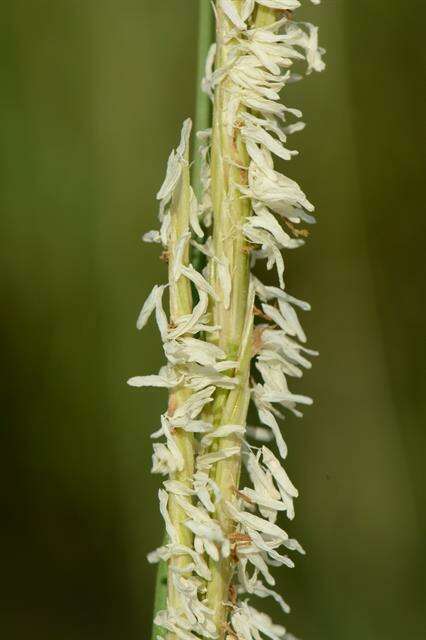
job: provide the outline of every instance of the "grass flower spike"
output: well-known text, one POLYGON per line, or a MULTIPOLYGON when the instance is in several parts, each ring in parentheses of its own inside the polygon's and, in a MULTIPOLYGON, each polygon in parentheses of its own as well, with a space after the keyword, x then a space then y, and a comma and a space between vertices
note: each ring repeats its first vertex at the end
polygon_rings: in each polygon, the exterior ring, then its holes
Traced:
POLYGON ((301 377, 316 352, 305 347, 306 338, 297 312, 309 310, 309 305, 285 292, 284 273, 286 252, 302 245, 308 232, 299 226, 314 223, 313 206, 297 183, 276 169, 274 157, 287 162, 298 153, 288 145, 288 137, 302 129, 301 112, 280 102, 280 94, 287 84, 300 79, 300 73, 324 70, 316 26, 297 22, 293 12, 302 4, 297 0, 218 0, 214 4, 217 37, 208 54, 202 88, 214 105, 211 126, 197 133, 200 171, 196 185, 190 186, 190 119, 184 122, 179 145, 169 156, 165 180, 158 193, 160 230, 145 233, 144 240, 161 244, 168 264, 168 284, 155 285, 142 308, 136 325, 140 330, 154 313, 163 343, 166 363, 157 374, 132 377, 128 384, 136 387, 155 386, 169 389, 169 403, 154 437, 153 471, 165 477, 159 493, 160 510, 166 528, 166 542, 149 556, 149 561, 167 563, 167 595, 165 608, 155 612, 156 637, 177 640, 206 638, 233 640, 291 639, 285 628, 257 610, 257 601, 270 596, 288 613, 290 608, 274 588, 271 566, 294 566, 288 552, 304 553, 302 546, 285 532, 281 516, 294 519, 294 501, 299 494, 285 471, 286 444, 278 421, 286 410, 301 417, 300 406, 312 404, 311 398, 291 392, 287 380, 301 377), (263 284, 253 272, 259 259, 277 273, 277 285, 263 284), (252 400, 261 425, 247 428, 247 411, 252 400), (202 269, 197 255, 203 255, 205 265, 202 269))

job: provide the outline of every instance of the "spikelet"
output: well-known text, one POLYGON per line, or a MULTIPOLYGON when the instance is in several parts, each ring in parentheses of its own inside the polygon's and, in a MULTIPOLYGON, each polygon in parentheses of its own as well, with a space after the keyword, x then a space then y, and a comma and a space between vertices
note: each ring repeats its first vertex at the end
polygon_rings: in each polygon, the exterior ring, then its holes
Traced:
POLYGON ((298 153, 287 145, 289 136, 304 128, 301 112, 280 102, 280 91, 304 73, 325 69, 316 26, 294 21, 293 11, 302 4, 297 0, 216 0, 217 40, 208 53, 203 89, 214 102, 212 129, 200 133, 202 198, 197 202, 189 177, 190 120, 184 121, 179 146, 170 153, 164 182, 158 193, 160 230, 146 233, 143 240, 161 244, 169 263, 168 285, 155 285, 138 315, 137 328, 142 329, 154 313, 163 343, 166 363, 157 374, 132 377, 128 382, 133 387, 157 386, 169 389, 169 405, 154 433, 153 472, 166 476, 158 496, 167 534, 167 543, 149 555, 149 562, 168 561, 168 607, 157 614, 155 623, 166 631, 168 640, 210 638, 234 640, 292 639, 285 629, 251 606, 245 597, 273 598, 286 614, 291 609, 274 589, 275 581, 269 568, 279 565, 294 566, 287 552, 305 553, 298 541, 291 539, 278 521, 281 511, 292 520, 298 492, 282 466, 288 450, 278 421, 286 409, 300 418, 300 406, 313 403, 309 397, 291 392, 287 383, 290 377, 301 377, 316 352, 305 347, 306 338, 296 310, 308 311, 310 305, 285 292, 283 252, 303 245, 306 231, 298 226, 314 223, 313 206, 297 182, 276 170, 273 157, 288 161, 298 153), (278 286, 264 285, 251 271, 259 260, 266 260, 267 269, 276 268, 278 286), (190 262, 190 245, 205 254, 208 265, 201 274, 190 262), (246 427, 248 402, 253 401, 262 427, 246 427), (243 463, 252 486, 240 488, 239 481, 243 463), (248 444, 252 435, 262 443, 260 448, 248 444), (277 453, 270 448, 270 440, 275 441, 277 453), (163 299, 168 291, 168 312, 163 299))

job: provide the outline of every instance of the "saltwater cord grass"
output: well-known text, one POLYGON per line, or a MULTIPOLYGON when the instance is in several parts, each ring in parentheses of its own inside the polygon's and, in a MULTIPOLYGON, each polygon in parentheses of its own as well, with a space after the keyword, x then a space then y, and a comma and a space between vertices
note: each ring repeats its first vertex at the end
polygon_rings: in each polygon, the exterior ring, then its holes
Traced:
MULTIPOLYGON (((299 406, 311 404, 311 398, 291 393, 287 382, 311 366, 307 357, 317 353, 304 347, 306 337, 295 309, 309 310, 309 305, 285 292, 284 270, 286 251, 302 246, 307 232, 301 225, 314 223, 313 206, 297 183, 274 169, 274 156, 288 162, 297 152, 287 148, 287 137, 303 128, 300 110, 282 105, 279 94, 288 84, 301 78, 300 73, 323 70, 322 49, 318 47, 317 28, 309 23, 298 23, 293 13, 301 4, 298 0, 217 0, 214 4, 217 37, 207 53, 204 78, 198 81, 208 99, 197 93, 196 138, 192 185, 190 178, 190 119, 184 122, 179 145, 169 156, 165 181, 158 192, 160 229, 146 233, 144 240, 161 244, 168 264, 168 284, 155 285, 139 315, 137 325, 141 329, 154 312, 162 339, 166 362, 157 375, 136 376, 128 381, 134 387, 156 386, 169 389, 169 404, 154 435, 153 472, 166 476, 158 495, 167 534, 163 544, 148 557, 151 562, 160 562, 156 590, 153 638, 182 639, 254 640, 291 638, 284 628, 256 609, 253 600, 272 597, 287 614, 290 608, 273 587, 272 565, 294 566, 286 551, 305 552, 299 543, 289 537, 277 519, 281 513, 292 519, 297 491, 282 466, 288 450, 278 421, 285 409, 301 417, 299 406), (257 260, 266 260, 267 269, 277 268, 278 286, 264 285, 254 274, 257 260), (248 428, 246 422, 250 400, 256 408, 261 426, 248 428), (253 486, 239 486, 243 464, 253 486), (208 98, 213 104, 211 120, 208 98)), ((204 58, 212 20, 208 3, 200 2, 200 52, 204 58)))

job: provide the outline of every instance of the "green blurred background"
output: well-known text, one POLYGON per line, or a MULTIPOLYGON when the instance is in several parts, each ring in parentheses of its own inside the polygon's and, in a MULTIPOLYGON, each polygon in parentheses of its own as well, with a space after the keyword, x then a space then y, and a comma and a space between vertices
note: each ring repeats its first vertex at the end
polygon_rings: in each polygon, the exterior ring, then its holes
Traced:
MULTIPOLYGON (((152 284, 166 278, 156 247, 141 244, 141 234, 156 225, 155 193, 161 183, 169 150, 176 143, 182 119, 193 113, 197 11, 197 0, 3 0, 0 54, 1 210, 3 248, 1 252, 3 371, 1 497, 1 559, 0 636, 6 640, 133 640, 149 637, 154 573, 144 555, 159 543, 162 531, 155 498, 159 479, 150 475, 151 438, 166 400, 162 392, 132 390, 124 383, 129 376, 155 371, 162 363, 161 346, 152 324, 140 335, 135 330, 136 315, 152 284)), ((317 205, 319 222, 305 248, 287 257, 288 290, 313 302, 313 311, 305 318, 311 345, 322 353, 300 388, 317 399, 301 423, 290 417, 284 427, 290 451, 288 468, 302 495, 291 531, 309 551, 293 571, 280 571, 280 588, 294 608, 287 626, 306 640, 411 640, 425 638, 425 460, 424 219, 422 214, 424 173, 422 133, 425 90, 424 26, 426 15, 424 0, 324 0, 321 9, 310 6, 306 14, 321 25, 321 39, 327 50, 327 72, 288 89, 287 104, 303 108, 309 128, 293 140, 301 153, 288 170, 317 205)))

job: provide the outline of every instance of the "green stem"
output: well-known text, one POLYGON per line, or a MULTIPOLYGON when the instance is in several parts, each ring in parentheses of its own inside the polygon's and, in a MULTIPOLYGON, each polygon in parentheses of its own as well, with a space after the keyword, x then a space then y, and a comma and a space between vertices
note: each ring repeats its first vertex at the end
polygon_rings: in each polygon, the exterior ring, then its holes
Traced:
MULTIPOLYGON (((159 564, 157 570, 154 600, 154 618, 158 612, 165 609, 167 605, 167 579, 168 567, 166 562, 162 560, 159 564)), ((165 637, 165 630, 153 623, 152 636, 152 640, 156 640, 157 637, 165 637)), ((165 534, 163 542, 164 546, 168 542, 168 538, 165 534)))
MULTIPOLYGON (((192 182, 194 193, 200 203, 202 197, 200 141, 196 135, 198 131, 202 131, 211 127, 212 105, 209 97, 202 89, 202 82, 204 75, 206 58, 213 39, 214 29, 214 17, 210 0, 199 0, 198 37, 197 72, 194 128, 193 149, 192 182)), ((201 271, 205 264, 205 257, 197 248, 191 248, 191 262, 196 270, 201 271)))
MULTIPOLYGON (((194 127, 195 133, 206 129, 211 126, 211 102, 209 98, 202 90, 201 85, 204 74, 205 62, 213 37, 213 30, 214 18, 210 0, 199 0, 198 39, 196 97, 194 127)), ((200 142, 195 134, 194 138, 193 151, 192 184, 196 197, 200 200, 202 195, 201 174, 200 142)))

